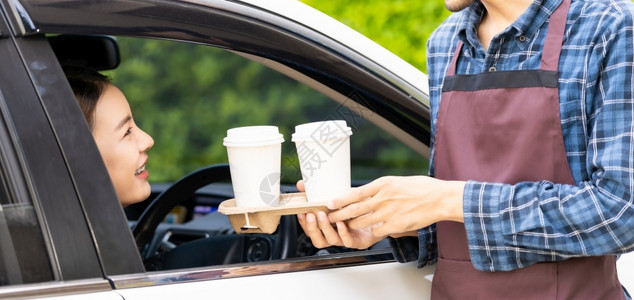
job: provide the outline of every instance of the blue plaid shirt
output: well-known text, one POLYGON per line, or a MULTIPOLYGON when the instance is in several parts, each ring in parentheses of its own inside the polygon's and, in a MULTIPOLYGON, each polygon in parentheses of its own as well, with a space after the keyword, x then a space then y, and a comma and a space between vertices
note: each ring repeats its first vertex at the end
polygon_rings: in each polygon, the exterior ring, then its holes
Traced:
MULTIPOLYGON (((628 0, 572 0, 559 65, 559 86, 561 123, 567 157, 576 185, 557 184, 545 181, 519 183, 515 185, 469 181, 464 190, 464 213, 471 258, 476 269, 487 271, 510 270, 525 267, 538 262, 563 260, 571 257, 616 254, 634 250, 634 132, 634 25, 632 3, 628 0)), ((431 36, 427 45, 432 127, 434 133, 443 81, 458 40, 465 43, 457 65, 457 74, 474 74, 485 72, 493 65, 498 70, 538 69, 549 17, 562 0, 535 0, 527 11, 504 31, 494 37, 487 52, 483 49, 477 37, 477 27, 484 13, 484 6, 478 0, 466 9, 449 17, 431 36)), ((419 230, 419 262, 421 266, 435 262, 437 257, 434 226, 419 230)), ((433 147, 430 173, 433 174, 433 147)))

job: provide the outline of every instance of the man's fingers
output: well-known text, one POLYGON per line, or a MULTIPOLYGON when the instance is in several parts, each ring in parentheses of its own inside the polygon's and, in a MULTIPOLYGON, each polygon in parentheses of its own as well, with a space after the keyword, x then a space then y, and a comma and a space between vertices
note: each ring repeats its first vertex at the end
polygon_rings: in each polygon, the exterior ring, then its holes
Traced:
POLYGON ((347 225, 349 228, 354 230, 361 229, 372 226, 376 224, 385 221, 378 214, 372 211, 353 219, 347 221, 347 225))
POLYGON ((317 220, 314 214, 310 213, 306 213, 303 217, 298 215, 298 220, 304 231, 306 235, 310 238, 313 245, 318 248, 322 248, 330 246, 322 232, 317 224, 317 220))
POLYGON ((304 182, 303 180, 299 180, 296 184, 296 186, 299 192, 305 192, 305 187, 304 182))
POLYGON ((317 214, 318 224, 321 231, 323 235, 327 241, 330 245, 335 245, 339 246, 343 245, 343 244, 338 234, 335 230, 330 222, 325 212, 319 211, 317 214))
POLYGON ((330 220, 333 223, 340 221, 345 221, 349 219, 357 218, 370 213, 375 209, 376 202, 371 198, 366 198, 365 200, 356 203, 352 203, 338 210, 333 211, 329 214, 330 220))
POLYGON ((378 193, 380 187, 380 183, 375 180, 365 185, 358 187, 350 189, 347 193, 336 198, 328 202, 328 208, 333 209, 338 209, 349 205, 353 203, 359 202, 371 197, 377 193, 378 193))
POLYGON ((301 214, 297 214, 297 219, 300 224, 302 227, 302 229, 305 225, 305 222, 306 214, 302 213, 301 214))
POLYGON ((373 235, 373 236, 378 237, 386 236, 391 233, 389 228, 390 226, 384 223, 380 222, 380 223, 375 224, 371 227, 371 231, 373 235))
POLYGON ((350 248, 355 248, 355 239, 353 238, 344 222, 340 221, 336 223, 337 231, 341 239, 344 246, 350 248))

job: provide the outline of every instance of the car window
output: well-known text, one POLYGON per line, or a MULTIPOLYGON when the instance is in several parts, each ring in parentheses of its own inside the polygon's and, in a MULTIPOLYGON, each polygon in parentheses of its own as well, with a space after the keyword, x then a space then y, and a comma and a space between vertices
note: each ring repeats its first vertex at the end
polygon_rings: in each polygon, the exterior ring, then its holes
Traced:
MULTIPOLYGON (((336 101, 308 86, 240 54, 208 46, 171 41, 117 37, 121 53, 121 63, 115 70, 107 72, 128 98, 137 124, 154 138, 155 144, 149 152, 148 169, 155 196, 183 176, 205 166, 228 162, 226 149, 222 142, 229 128, 256 125, 276 125, 283 135, 281 169, 282 192, 295 191, 295 184, 301 177, 297 151, 290 137, 298 124, 333 119, 346 121, 353 133, 350 139, 352 185, 361 185, 381 176, 427 174, 428 159, 388 132, 373 123, 374 113, 356 103, 365 103, 360 93, 351 92, 346 98, 355 100, 346 102, 336 101)), ((163 238, 173 247, 207 236, 223 235, 232 230, 223 225, 213 231, 191 234, 193 220, 215 212, 223 198, 217 195, 230 195, 232 186, 228 185, 211 188, 210 195, 201 195, 187 200, 173 210, 165 219, 164 223, 187 224, 187 228, 169 228, 163 238)), ((297 251, 292 256, 322 255, 354 250, 342 248, 315 249, 301 232, 297 238, 297 251)), ((150 200, 125 208, 128 219, 133 222, 150 200)), ((387 248, 385 241, 375 247, 387 248)))
POLYGON ((46 247, 36 213, 32 204, 19 199, 14 201, 9 196, 4 174, 0 171, 0 242, 0 285, 10 285, 50 281, 54 279, 51 270, 46 247))

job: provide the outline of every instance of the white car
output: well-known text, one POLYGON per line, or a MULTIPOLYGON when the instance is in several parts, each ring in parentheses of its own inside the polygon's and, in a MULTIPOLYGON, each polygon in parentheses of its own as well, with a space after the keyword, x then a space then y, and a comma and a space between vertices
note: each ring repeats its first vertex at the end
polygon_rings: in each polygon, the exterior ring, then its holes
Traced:
MULTIPOLYGON (((284 216, 274 234, 236 234, 226 216, 215 211, 221 202, 233 197, 225 150, 221 143, 227 129, 238 126, 268 124, 278 126, 288 140, 283 145, 282 192, 295 192, 294 184, 301 176, 290 135, 295 125, 312 120, 343 119, 354 130, 351 138, 353 186, 384 175, 426 174, 429 154, 430 118, 426 75, 360 34, 312 8, 295 1, 145 0, 9 0, 1 2, 0 29, 0 208, 0 298, 101 299, 173 299, 252 298, 277 299, 428 299, 435 265, 419 269, 415 262, 397 263, 386 240, 364 251, 335 247, 316 249, 302 231, 293 215, 284 216), (130 99, 138 123, 156 139, 147 168, 165 182, 152 182, 152 199, 122 209, 90 132, 60 66, 69 62, 86 64, 109 73, 130 99), (177 165, 187 170, 181 179, 168 176, 180 173, 169 168, 177 165)), ((622 283, 634 291, 634 256, 627 254, 619 259, 619 273, 622 283)))

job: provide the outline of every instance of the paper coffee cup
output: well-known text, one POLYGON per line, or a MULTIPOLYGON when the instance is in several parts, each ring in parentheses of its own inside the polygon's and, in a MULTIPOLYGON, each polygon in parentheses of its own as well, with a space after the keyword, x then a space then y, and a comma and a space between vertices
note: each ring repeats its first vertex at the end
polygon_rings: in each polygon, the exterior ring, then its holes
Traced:
POLYGON ((281 144, 285 140, 276 126, 248 126, 229 129, 223 143, 227 149, 230 170, 236 206, 241 207, 277 206, 279 202, 280 190, 281 144))
POLYGON ((344 120, 330 120, 297 125, 291 139, 295 142, 308 202, 326 202, 348 191, 351 187, 350 156, 350 137, 353 133, 344 120))

